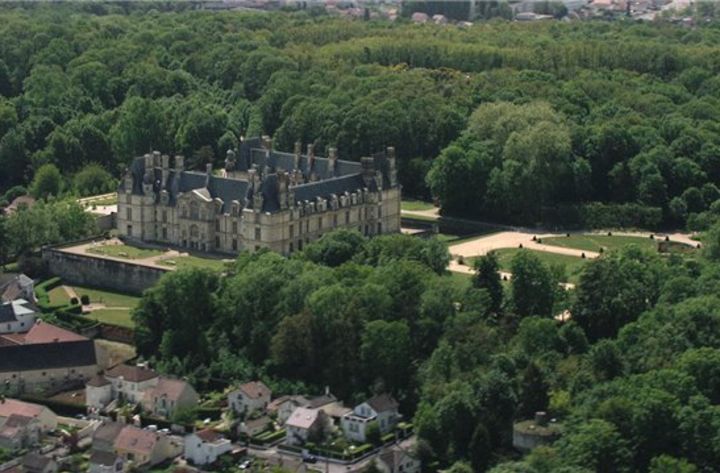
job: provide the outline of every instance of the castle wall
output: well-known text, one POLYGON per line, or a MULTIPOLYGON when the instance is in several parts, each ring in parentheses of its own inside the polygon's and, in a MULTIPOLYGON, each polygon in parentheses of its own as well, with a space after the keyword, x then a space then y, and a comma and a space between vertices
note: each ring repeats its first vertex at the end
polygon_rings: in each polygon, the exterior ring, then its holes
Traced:
POLYGON ((167 270, 88 255, 84 255, 65 252, 60 248, 47 247, 42 250, 42 258, 51 273, 62 278, 65 283, 94 287, 126 293, 140 294, 146 289, 154 285, 167 270))

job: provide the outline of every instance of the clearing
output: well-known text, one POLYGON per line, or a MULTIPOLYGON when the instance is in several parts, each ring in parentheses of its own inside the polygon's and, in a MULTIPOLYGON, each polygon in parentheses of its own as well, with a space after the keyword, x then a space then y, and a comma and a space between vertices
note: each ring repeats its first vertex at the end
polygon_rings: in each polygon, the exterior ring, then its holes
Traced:
POLYGON ((658 240, 633 236, 617 235, 612 236, 595 234, 579 234, 581 235, 562 236, 546 238, 542 238, 542 243, 548 245, 581 250, 597 252, 602 248, 606 250, 611 250, 631 245, 636 245, 646 249, 657 250, 658 240))

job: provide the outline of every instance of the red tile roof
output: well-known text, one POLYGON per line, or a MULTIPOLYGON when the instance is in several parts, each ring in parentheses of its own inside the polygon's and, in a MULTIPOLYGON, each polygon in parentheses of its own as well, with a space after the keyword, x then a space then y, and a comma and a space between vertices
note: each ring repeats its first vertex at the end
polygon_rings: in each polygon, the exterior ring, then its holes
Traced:
POLYGON ((195 436, 196 435, 205 442, 212 443, 223 438, 220 434, 211 429, 204 429, 199 431, 195 432, 195 436))
POLYGON ((128 425, 123 428, 115 441, 114 446, 116 450, 127 451, 148 455, 152 453, 158 441, 159 434, 152 432, 143 430, 133 426, 128 425))
POLYGON ((265 384, 260 381, 253 381, 240 385, 239 388, 240 390, 249 397, 254 399, 258 399, 262 397, 271 397, 271 391, 265 384))
POLYGON ((0 401, 0 417, 9 417, 14 414, 27 417, 38 417, 44 411, 45 407, 35 404, 25 402, 13 399, 5 399, 4 401, 0 401))
POLYGON ((50 324, 39 321, 24 335, 24 344, 33 344, 58 342, 81 341, 89 340, 87 338, 75 333, 50 324))

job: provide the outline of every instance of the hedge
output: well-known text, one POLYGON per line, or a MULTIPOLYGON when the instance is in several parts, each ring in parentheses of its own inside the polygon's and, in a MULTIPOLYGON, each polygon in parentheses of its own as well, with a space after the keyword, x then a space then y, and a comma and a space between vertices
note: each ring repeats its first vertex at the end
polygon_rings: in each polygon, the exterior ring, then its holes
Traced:
POLYGON ((555 225, 559 227, 593 229, 618 228, 633 228, 656 229, 663 223, 663 213, 661 208, 645 206, 633 203, 617 204, 610 204, 595 202, 581 205, 562 205, 543 208, 542 215, 542 221, 547 225, 555 225))
POLYGON ((53 306, 50 305, 48 292, 61 284, 61 279, 58 277, 53 277, 35 286, 35 291, 38 305, 41 310, 46 311, 51 311, 59 309, 65 306, 65 304, 53 306))

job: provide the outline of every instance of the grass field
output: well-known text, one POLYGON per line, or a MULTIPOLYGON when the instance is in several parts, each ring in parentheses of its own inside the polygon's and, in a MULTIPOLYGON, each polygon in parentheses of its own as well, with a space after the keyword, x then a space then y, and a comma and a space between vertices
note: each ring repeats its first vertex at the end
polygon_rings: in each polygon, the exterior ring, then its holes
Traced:
POLYGON ((98 303, 104 304, 108 307, 134 308, 139 303, 139 297, 119 293, 77 286, 73 288, 80 298, 83 295, 89 295, 91 303, 98 303))
POLYGON ((225 267, 225 262, 219 259, 203 258, 192 256, 179 256, 177 257, 170 257, 163 259, 157 261, 157 264, 168 267, 185 268, 208 268, 213 270, 222 271, 225 267))
POLYGON ((558 237, 546 238, 542 240, 543 244, 581 250, 598 252, 601 247, 610 250, 619 248, 633 244, 648 249, 655 250, 657 247, 657 241, 649 238, 636 237, 630 236, 614 236, 590 234, 572 235, 569 237, 558 237))
POLYGON ((65 291, 62 286, 57 286, 48 292, 49 300, 50 305, 60 305, 69 303, 70 298, 65 291))
MULTIPOLYGON (((562 281, 574 283, 577 282, 579 271, 590 260, 567 255, 563 255, 539 251, 528 250, 523 251, 530 251, 540 259, 544 263, 550 265, 559 265, 564 267, 567 275, 567 281, 562 281)), ((511 267, 512 259, 518 252, 523 250, 516 248, 503 249, 495 250, 501 270, 511 272, 511 267)))
POLYGON ((416 200, 409 199, 407 200, 402 200, 401 205, 401 210, 410 211, 422 211, 431 210, 435 208, 433 204, 429 202, 427 202, 416 200))
POLYGON ((151 249, 144 249, 126 245, 118 244, 120 245, 100 245, 93 247, 87 249, 87 252, 108 256, 129 259, 141 259, 161 255, 162 251, 151 249))
POLYGON ((102 206, 113 205, 117 204, 117 194, 107 196, 103 196, 86 200, 83 202, 86 206, 91 207, 94 205, 97 206, 102 206))
POLYGON ((105 309, 98 309, 84 315, 84 317, 93 320, 95 320, 109 324, 132 328, 134 324, 131 317, 131 310, 125 309, 103 308, 105 309))

